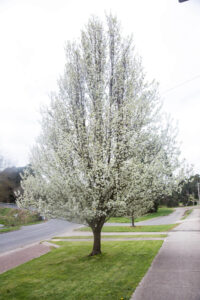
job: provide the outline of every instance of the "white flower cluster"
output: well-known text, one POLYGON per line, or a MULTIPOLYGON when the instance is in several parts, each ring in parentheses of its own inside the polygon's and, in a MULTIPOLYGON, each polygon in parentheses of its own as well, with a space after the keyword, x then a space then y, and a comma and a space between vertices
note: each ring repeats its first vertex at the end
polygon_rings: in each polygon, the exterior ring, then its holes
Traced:
POLYGON ((156 83, 146 83, 139 58, 136 57, 131 38, 122 38, 120 28, 116 19, 108 15, 106 29, 98 19, 93 17, 83 31, 79 43, 69 43, 66 48, 66 60, 65 72, 59 83, 59 95, 52 95, 51 104, 43 112, 42 132, 31 155, 31 169, 25 173, 22 184, 24 193, 18 197, 18 203, 25 207, 32 206, 48 217, 57 217, 85 222, 93 228, 101 228, 106 219, 118 211, 128 212, 134 215, 146 212, 153 204, 154 199, 165 194, 169 194, 176 183, 174 179, 175 170, 179 167, 178 157, 179 153, 175 141, 175 136, 169 132, 172 128, 168 125, 163 128, 160 104, 156 83))

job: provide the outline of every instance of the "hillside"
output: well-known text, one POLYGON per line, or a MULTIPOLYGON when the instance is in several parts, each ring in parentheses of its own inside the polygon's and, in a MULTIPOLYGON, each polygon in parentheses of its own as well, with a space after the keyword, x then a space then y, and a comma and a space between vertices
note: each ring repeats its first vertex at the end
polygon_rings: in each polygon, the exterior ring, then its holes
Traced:
POLYGON ((15 202, 15 199, 14 190, 18 189, 20 186, 20 179, 21 181, 20 173, 23 173, 26 167, 17 167, 19 168, 13 167, 9 167, 11 168, 6 168, 6 169, 0 172, 0 202, 7 202, 5 203, 11 202, 15 202))

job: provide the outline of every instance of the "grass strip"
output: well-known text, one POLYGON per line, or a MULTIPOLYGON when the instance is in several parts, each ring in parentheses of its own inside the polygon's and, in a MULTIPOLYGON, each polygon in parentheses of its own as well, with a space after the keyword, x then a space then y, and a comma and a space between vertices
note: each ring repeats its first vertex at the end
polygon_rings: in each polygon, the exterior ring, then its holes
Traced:
POLYGON ((185 219, 192 213, 193 209, 189 209, 185 211, 184 214, 184 216, 180 219, 183 220, 185 219))
POLYGON ((20 226, 11 226, 13 227, 9 227, 0 229, 0 234, 9 232, 19 230, 20 228, 20 226))
MULTIPOLYGON (((0 234, 3 233, 5 233, 18 230, 22 227, 20 226, 11 226, 9 227, 8 227, 0 229, 0 234)), ((45 222, 46 221, 40 220, 42 221, 37 221, 28 223, 23 225, 24 226, 26 226, 38 224, 45 222)))
MULTIPOLYGON (((179 224, 169 224, 167 225, 147 225, 131 227, 127 226, 105 226, 102 228, 102 232, 163 232, 171 230, 177 226, 179 224)), ((91 228, 89 227, 84 227, 74 230, 77 231, 82 231, 86 232, 91 231, 91 228)))
MULTIPOLYGON (((147 235, 101 235, 101 238, 163 238, 167 237, 167 234, 156 234, 152 235, 154 234, 149 234, 147 235)), ((53 237, 53 239, 93 239, 93 236, 66 236, 68 237, 64 236, 66 237, 53 237)))
POLYGON ((147 271, 164 241, 127 241, 125 242, 102 242, 102 248, 103 254, 92 257, 86 256, 90 253, 92 246, 92 242, 79 242, 75 243, 56 242, 63 247, 51 251, 47 254, 40 257, 6 272, 0 275, 0 280, 1 284, 0 291, 0 300, 13 299, 17 300, 26 299, 33 300, 37 299, 60 300, 75 300, 79 299, 84 300, 114 300, 119 299, 128 300, 147 271))
MULTIPOLYGON (((161 207, 159 207, 157 212, 154 213, 150 213, 140 217, 136 218, 135 221, 136 222, 144 221, 150 219, 157 217, 166 216, 172 213, 174 210, 173 208, 161 207)), ((110 223, 131 223, 131 221, 130 217, 112 217, 107 221, 110 223)))
POLYGON ((0 233, 4 233, 12 231, 18 230, 23 226, 38 224, 39 223, 44 222, 41 218, 37 213, 26 210, 21 210, 13 208, 0 208, 0 224, 2 224, 6 227, 4 229, 4 227, 0 229, 0 233))

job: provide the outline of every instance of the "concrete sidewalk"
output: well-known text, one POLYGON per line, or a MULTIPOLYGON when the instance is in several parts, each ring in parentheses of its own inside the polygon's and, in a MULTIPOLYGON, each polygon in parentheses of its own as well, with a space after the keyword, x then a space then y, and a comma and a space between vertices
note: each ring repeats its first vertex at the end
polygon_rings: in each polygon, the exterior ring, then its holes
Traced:
POLYGON ((164 243, 153 263, 149 270, 137 288, 131 299, 134 300, 200 300, 200 210, 195 208, 191 215, 180 225, 174 229, 164 243))

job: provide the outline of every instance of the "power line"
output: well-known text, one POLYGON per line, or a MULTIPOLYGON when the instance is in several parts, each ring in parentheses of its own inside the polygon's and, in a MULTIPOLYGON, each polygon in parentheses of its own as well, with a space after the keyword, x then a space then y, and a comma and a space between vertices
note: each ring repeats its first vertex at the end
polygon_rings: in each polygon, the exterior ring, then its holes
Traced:
POLYGON ((199 78, 200 78, 200 75, 198 75, 194 77, 179 84, 175 86, 164 91, 162 94, 163 95, 169 92, 182 86, 189 83, 190 82, 199 78))

